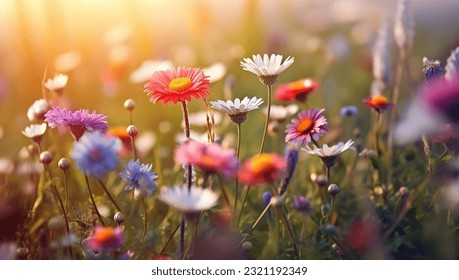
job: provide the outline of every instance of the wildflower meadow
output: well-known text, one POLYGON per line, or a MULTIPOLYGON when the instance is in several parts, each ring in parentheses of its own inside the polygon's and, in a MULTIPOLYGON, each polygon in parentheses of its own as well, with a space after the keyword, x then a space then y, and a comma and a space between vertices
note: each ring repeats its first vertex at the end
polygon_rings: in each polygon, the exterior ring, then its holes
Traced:
POLYGON ((413 0, 373 1, 346 0, 340 1, 225 1, 60 1, 6 0, 0 4, 2 32, 0 88, 0 259, 33 260, 408 260, 457 259, 459 255, 459 129, 459 35, 456 30, 459 7, 455 1, 419 1, 413 0))

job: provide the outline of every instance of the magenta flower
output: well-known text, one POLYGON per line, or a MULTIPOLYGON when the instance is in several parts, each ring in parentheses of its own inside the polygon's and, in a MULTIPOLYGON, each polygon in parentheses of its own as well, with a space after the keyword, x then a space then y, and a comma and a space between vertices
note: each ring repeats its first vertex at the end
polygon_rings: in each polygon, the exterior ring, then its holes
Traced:
POLYGON ((287 142, 293 141, 300 144, 304 145, 318 140, 319 137, 325 134, 328 130, 327 120, 325 118, 322 114, 325 109, 311 109, 300 112, 297 119, 292 120, 292 123, 287 126, 285 140, 287 142))
POLYGON ((107 130, 108 126, 105 120, 106 116, 101 114, 96 114, 94 110, 93 113, 89 113, 88 110, 83 109, 79 110, 73 112, 66 109, 62 109, 58 107, 54 107, 45 114, 45 120, 49 125, 52 128, 59 126, 69 127, 72 134, 75 138, 78 141, 85 131, 99 131, 103 133, 107 130))
POLYGON ((208 144, 201 143, 196 141, 191 140, 181 145, 175 150, 174 159, 176 163, 185 164, 190 164, 198 167, 206 173, 221 173, 225 175, 225 177, 230 178, 235 177, 238 163, 234 150, 230 150, 224 149, 220 146, 214 143, 208 144))

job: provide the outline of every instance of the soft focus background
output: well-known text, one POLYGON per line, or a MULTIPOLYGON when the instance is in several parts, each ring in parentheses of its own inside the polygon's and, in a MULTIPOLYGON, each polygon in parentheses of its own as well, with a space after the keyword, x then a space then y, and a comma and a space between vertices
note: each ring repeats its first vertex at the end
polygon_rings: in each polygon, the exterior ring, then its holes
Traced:
MULTIPOLYGON (((28 123, 26 113, 29 106, 42 95, 41 83, 46 68, 48 78, 59 72, 70 75, 65 95, 73 109, 86 108, 107 115, 110 126, 126 124, 127 114, 119 113, 126 98, 137 100, 136 123, 140 128, 154 128, 164 120, 171 121, 174 129, 179 129, 179 106, 150 105, 143 91, 143 82, 131 82, 129 76, 146 60, 170 60, 176 65, 205 67, 217 62, 224 63, 228 73, 235 75, 235 95, 239 97, 247 95, 264 97, 264 88, 260 87, 256 78, 242 71, 239 65, 241 59, 257 53, 278 53, 295 57, 295 65, 279 78, 282 83, 308 76, 318 80, 321 86, 310 102, 331 110, 346 104, 360 104, 360 100, 368 95, 371 78, 371 52, 378 29, 384 20, 392 24, 396 2, 391 0, 341 0, 337 1, 315 0, 259 0, 176 0, 172 1, 82 0, 1 0, 0 5, 0 124, 3 134, 0 144, 0 155, 15 156, 22 145, 29 141, 19 133, 28 123)), ((459 44, 459 6, 456 0, 412 0, 416 25, 414 50, 410 61, 416 80, 421 78, 421 58, 426 56, 444 61, 452 49, 459 44)), ((223 99, 223 79, 213 85, 211 100, 223 99)))

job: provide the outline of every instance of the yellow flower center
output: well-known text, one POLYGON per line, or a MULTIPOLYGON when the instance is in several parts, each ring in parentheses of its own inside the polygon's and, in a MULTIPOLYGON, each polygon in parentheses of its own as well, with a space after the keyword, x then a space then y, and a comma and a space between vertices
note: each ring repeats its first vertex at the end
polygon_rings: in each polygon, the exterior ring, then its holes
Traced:
POLYGON ((185 77, 178 77, 180 78, 176 78, 170 81, 168 87, 172 90, 180 93, 184 92, 190 88, 193 84, 191 80, 189 78, 185 77))
POLYGON ((305 118, 301 120, 300 120, 297 125, 297 131, 301 133, 307 133, 311 131, 314 126, 314 121, 310 118, 305 118))
POLYGON ((384 106, 388 104, 388 99, 386 97, 382 96, 378 95, 380 96, 376 96, 372 97, 372 98, 370 102, 373 107, 377 107, 384 106))
POLYGON ((114 229, 110 227, 105 227, 98 230, 97 230, 94 237, 98 243, 105 244, 109 243, 110 242, 117 237, 114 229))
POLYGON ((260 174, 261 173, 266 173, 271 171, 275 169, 275 166, 274 159, 271 155, 267 154, 263 154, 258 156, 257 156, 253 159, 251 164, 250 169, 252 172, 260 174))

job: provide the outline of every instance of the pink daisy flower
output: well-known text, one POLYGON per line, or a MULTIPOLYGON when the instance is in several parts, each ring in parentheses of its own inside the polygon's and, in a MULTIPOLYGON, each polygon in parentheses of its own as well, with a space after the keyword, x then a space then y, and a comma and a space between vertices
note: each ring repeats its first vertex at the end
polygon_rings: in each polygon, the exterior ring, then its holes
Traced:
POLYGON ((328 130, 327 120, 323 115, 324 109, 311 109, 300 112, 297 119, 292 120, 292 123, 287 126, 285 140, 287 142, 293 141, 299 143, 303 145, 313 142, 317 141, 319 137, 325 134, 328 130))
POLYGON ((235 177, 238 163, 234 150, 223 149, 220 145, 212 143, 207 144, 191 140, 181 145, 175 150, 174 159, 176 163, 185 164, 190 164, 199 168, 206 173, 222 173, 225 177, 230 178, 235 177))
POLYGON ((161 101, 165 104, 172 102, 175 104, 178 102, 190 101, 191 97, 202 98, 209 96, 210 81, 208 76, 204 75, 203 71, 199 68, 195 68, 177 67, 179 68, 162 71, 158 71, 153 74, 149 82, 146 83, 144 87, 146 93, 151 96, 150 102, 155 103, 161 101))
POLYGON ((287 163, 285 159, 275 154, 263 153, 263 154, 254 156, 245 162, 240 170, 239 169, 238 176, 239 180, 244 183, 250 185, 270 183, 277 179, 282 171, 286 169, 287 163))
POLYGON ((105 120, 106 116, 101 114, 96 114, 94 110, 93 113, 89 113, 88 110, 81 109, 73 112, 66 109, 62 109, 58 107, 54 107, 45 114, 45 120, 51 128, 55 128, 56 126, 60 126, 69 127, 72 134, 75 138, 78 141, 85 131, 99 131, 103 133, 107 130, 108 126, 105 120))
POLYGON ((96 227, 90 238, 88 239, 86 244, 90 248, 95 251, 102 251, 100 250, 110 251, 114 250, 120 247, 124 241, 123 230, 119 227, 114 228, 112 227, 104 227, 96 226, 96 227))

